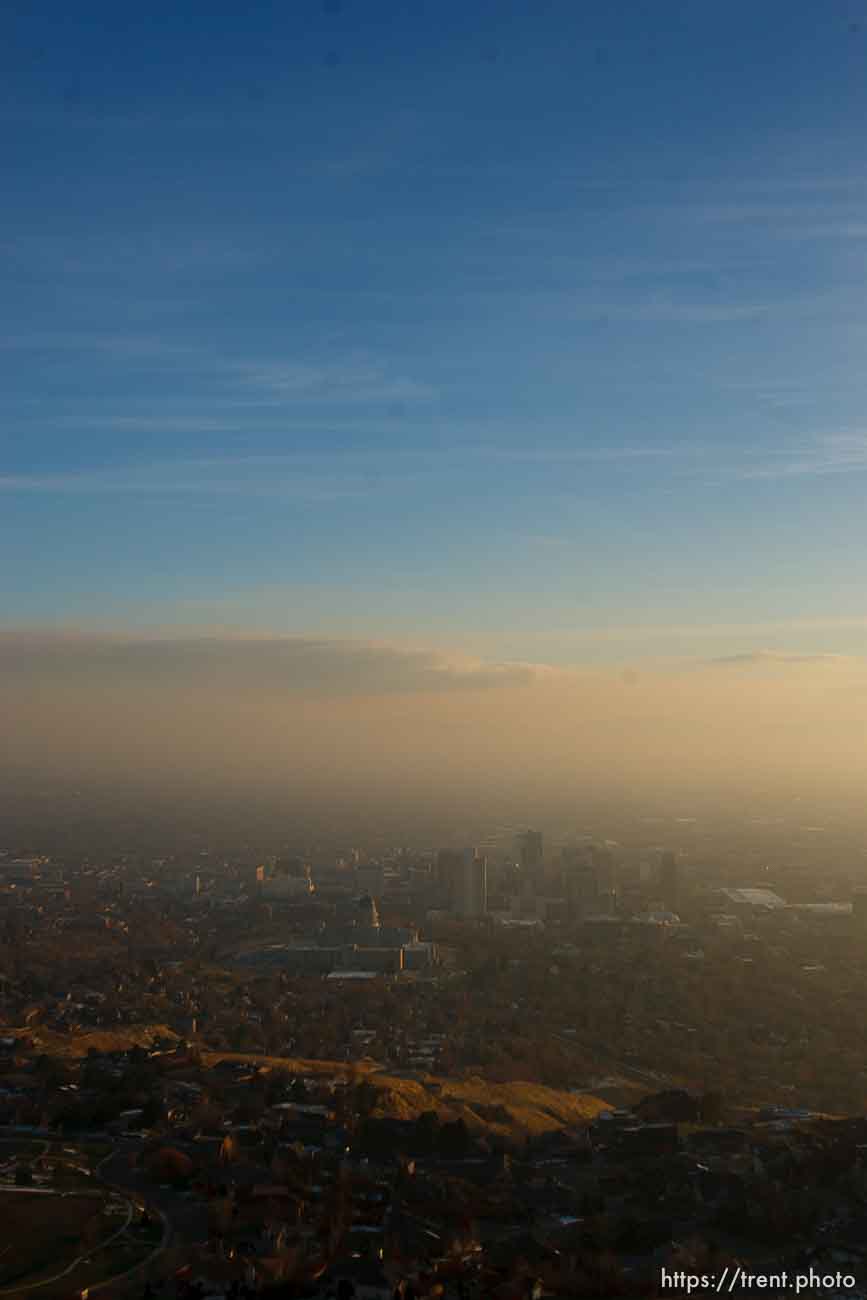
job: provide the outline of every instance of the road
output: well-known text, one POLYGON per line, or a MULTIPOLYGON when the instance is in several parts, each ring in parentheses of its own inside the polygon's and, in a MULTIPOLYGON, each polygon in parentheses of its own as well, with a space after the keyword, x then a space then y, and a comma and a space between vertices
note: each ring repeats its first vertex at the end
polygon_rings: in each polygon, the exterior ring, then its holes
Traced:
MULTIPOLYGON (((127 1206, 124 1224, 86 1255, 79 1256, 59 1273, 32 1284, 0 1289, 0 1297, 12 1298, 50 1286, 67 1277, 77 1291, 89 1284, 86 1273, 90 1260, 112 1243, 125 1235, 132 1224, 136 1206, 155 1211, 162 1223, 162 1239, 148 1258, 154 1258, 166 1248, 171 1239, 198 1242, 207 1236, 207 1211, 205 1206, 189 1202, 171 1190, 155 1188, 146 1181, 139 1170, 130 1166, 130 1154, 137 1154, 143 1145, 142 1139, 110 1138, 104 1134, 87 1134, 80 1137, 80 1141, 106 1140, 114 1142, 114 1150, 98 1164, 90 1186, 74 1191, 59 1191, 55 1188, 3 1187, 3 1191, 17 1194, 58 1196, 77 1195, 102 1197, 106 1191, 99 1189, 99 1184, 109 1184, 125 1195, 127 1206)), ((57 1136, 41 1129, 24 1135, 15 1131, 15 1137, 25 1136, 46 1140, 43 1154, 48 1155, 57 1136)), ((125 1273, 90 1286, 93 1295, 111 1286, 125 1273)), ((90 1171, 74 1162, 78 1155, 62 1162, 88 1176, 90 1171)), ((77 1140, 64 1136, 63 1143, 66 1155, 77 1140)), ((139 1261, 129 1272, 136 1272, 145 1261, 139 1261)), ((0 1129, 0 1139, 9 1132, 0 1129)))
MULTIPOLYGON (((583 1041, 577 1036, 566 1035, 556 1031, 553 1036, 561 1045, 581 1054, 583 1059, 601 1059, 606 1063, 605 1068, 628 1081, 657 1090, 672 1086, 672 1082, 668 1076, 634 1066, 624 1062, 615 1054, 595 1044, 589 1044, 583 1041)), ((588 1091, 592 1091, 592 1087, 588 1086, 588 1091)))
MULTIPOLYGON (((127 1199, 124 1223, 118 1229, 102 1240, 84 1255, 77 1256, 68 1266, 51 1276, 29 1284, 19 1284, 10 1288, 0 1288, 0 1297, 17 1297, 27 1293, 35 1292, 45 1287, 52 1286, 63 1279, 77 1273, 82 1274, 74 1284, 78 1287, 87 1283, 86 1271, 92 1257, 100 1253, 114 1242, 124 1236, 132 1223, 135 1206, 133 1199, 127 1199)), ((8 1193, 30 1195, 43 1195, 64 1197, 72 1195, 104 1199, 105 1193, 94 1189, 85 1188, 80 1192, 58 1191, 54 1188, 10 1187, 3 1190, 8 1193)), ((46 1142, 45 1154, 50 1154, 51 1142, 46 1142)))
POLYGON ((195 1243, 207 1240, 207 1208, 204 1203, 188 1199, 171 1188, 157 1187, 150 1183, 139 1168, 130 1166, 130 1154, 143 1146, 142 1140, 119 1140, 118 1147, 100 1162, 97 1168, 97 1177, 154 1207, 165 1217, 170 1229, 167 1240, 195 1243))

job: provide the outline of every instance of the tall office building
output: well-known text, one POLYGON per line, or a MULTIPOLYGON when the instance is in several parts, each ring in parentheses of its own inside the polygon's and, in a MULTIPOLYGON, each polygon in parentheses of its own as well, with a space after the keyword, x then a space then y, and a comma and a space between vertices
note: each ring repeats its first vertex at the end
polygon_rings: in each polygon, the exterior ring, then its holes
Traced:
POLYGON ((617 874, 614 854, 607 842, 599 843, 588 839, 579 844, 565 846, 561 852, 561 867, 563 892, 575 908, 590 914, 595 913, 610 914, 616 909, 617 887, 617 874))
POLYGON ((519 860, 523 870, 530 872, 535 871, 543 862, 543 839, 542 832, 529 829, 516 837, 516 844, 519 860))
POLYGON ((569 901, 586 909, 595 907, 600 893, 600 885, 596 867, 585 857, 577 860, 569 860, 562 873, 564 894, 569 901))
POLYGON ((467 850, 460 874, 455 909, 462 917, 481 917, 487 912, 487 857, 467 850))
POLYGON ((436 869, 436 881, 443 899, 448 908, 462 916, 471 917, 484 915, 487 910, 487 858, 481 851, 467 848, 459 850, 440 850, 437 856, 436 869))
POLYGON ((383 864, 374 862, 355 867, 355 880, 361 893, 370 895, 374 898, 381 898, 384 890, 385 876, 383 864))
POLYGON ((615 857, 607 842, 600 844, 594 844, 591 848, 591 859, 596 875, 599 892, 604 895, 615 895, 617 885, 617 875, 615 857))
POLYGON ((677 913, 680 901, 680 885, 679 870, 675 854, 670 851, 665 851, 662 856, 660 864, 659 877, 660 893, 666 910, 677 913))
POLYGON ((451 849, 441 849, 437 855, 434 877, 439 893, 446 907, 453 910, 457 898, 458 884, 462 871, 465 858, 465 851, 451 849))

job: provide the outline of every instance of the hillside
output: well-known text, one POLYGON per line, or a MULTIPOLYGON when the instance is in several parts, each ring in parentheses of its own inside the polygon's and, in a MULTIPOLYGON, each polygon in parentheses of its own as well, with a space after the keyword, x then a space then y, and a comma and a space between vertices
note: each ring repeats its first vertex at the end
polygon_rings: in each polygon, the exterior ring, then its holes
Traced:
POLYGON ((440 1078, 426 1074, 411 1078, 372 1073, 368 1080, 379 1091, 374 1114, 409 1119, 417 1118, 422 1112, 434 1110, 442 1122, 462 1118, 471 1131, 512 1138, 538 1135, 556 1129, 586 1125, 602 1111, 610 1108, 607 1103, 589 1094, 576 1094, 526 1082, 491 1083, 477 1076, 464 1079, 440 1078))
POLYGON ((164 1024, 139 1024, 108 1030, 83 1030, 66 1034, 60 1034, 38 1025, 32 1025, 21 1031, 32 1039, 36 1051, 57 1058, 73 1059, 86 1057, 91 1048, 98 1052, 124 1051, 136 1046, 150 1049, 159 1038, 178 1042, 178 1035, 164 1024))
MULTIPOLYGON (((290 1074, 362 1077, 377 1091, 372 1113, 376 1117, 415 1119, 426 1111, 434 1111, 443 1123, 462 1117, 471 1131, 512 1138, 537 1135, 560 1128, 586 1125, 603 1110, 611 1108, 611 1102, 591 1093, 574 1093, 527 1082, 492 1083, 476 1075, 465 1078, 441 1077, 420 1072, 386 1073, 378 1062, 366 1057, 352 1063, 239 1053, 204 1051, 201 1058, 203 1067, 211 1068, 223 1061, 254 1062, 269 1070, 280 1070, 290 1074)), ((58 1058, 84 1058, 91 1048, 100 1052, 122 1050, 137 1045, 149 1048, 158 1038, 176 1040, 178 1036, 162 1024, 145 1024, 110 1030, 84 1031, 64 1036, 37 1026, 29 1029, 36 1051, 58 1058)))
MULTIPOLYGON (((375 1061, 363 1059, 350 1066, 345 1063, 277 1057, 256 1058, 268 1067, 303 1074, 348 1075, 353 1069, 377 1091, 373 1112, 374 1117, 414 1119, 426 1111, 435 1111, 442 1122, 463 1118, 472 1131, 513 1138, 538 1135, 558 1128, 586 1125, 602 1111, 611 1108, 608 1102, 590 1093, 573 1093, 527 1082, 492 1083, 478 1076, 461 1079, 411 1072, 392 1074, 383 1071, 375 1061)), ((224 1060, 252 1060, 249 1054, 203 1053, 203 1061, 210 1066, 224 1060)))

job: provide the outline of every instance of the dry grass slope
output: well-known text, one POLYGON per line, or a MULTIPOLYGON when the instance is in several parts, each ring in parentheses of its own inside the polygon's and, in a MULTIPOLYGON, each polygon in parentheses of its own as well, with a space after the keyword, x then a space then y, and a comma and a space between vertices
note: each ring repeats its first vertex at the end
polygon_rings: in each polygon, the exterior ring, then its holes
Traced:
POLYGON ((117 1030, 104 1030, 82 1031, 71 1034, 58 1034, 39 1026, 32 1027, 27 1031, 32 1039, 36 1050, 51 1056, 63 1058, 84 1058, 91 1047, 99 1052, 123 1051, 135 1046, 151 1048, 155 1041, 161 1038, 176 1042, 179 1036, 163 1024, 142 1024, 122 1027, 117 1030))
MULTIPOLYGON (((471 1131, 513 1138, 538 1135, 555 1129, 585 1125, 611 1104, 591 1093, 572 1093, 528 1082, 493 1083, 477 1076, 460 1079, 417 1073, 396 1075, 385 1073, 377 1062, 366 1057, 351 1063, 241 1053, 202 1052, 202 1065, 212 1067, 223 1061, 253 1062, 268 1069, 281 1070, 291 1074, 365 1077, 377 1091, 374 1115, 413 1120, 426 1111, 435 1111, 443 1122, 463 1118, 471 1131)), ((136 1044, 148 1048, 159 1038, 176 1041, 178 1036, 162 1024, 130 1026, 110 1031, 91 1031, 62 1036, 36 1026, 30 1030, 37 1050, 56 1057, 83 1058, 91 1047, 101 1052, 127 1049, 136 1044)))
POLYGON ((363 1058, 350 1062, 339 1062, 317 1059, 262 1055, 257 1053, 219 1052, 203 1051, 202 1056, 202 1063, 210 1069, 221 1062, 253 1063, 267 1069, 280 1070, 293 1075, 301 1074, 307 1076, 321 1075, 331 1077, 343 1076, 347 1078, 354 1072, 367 1075, 380 1069, 379 1063, 369 1058, 363 1058))
POLYGON ((443 1122, 462 1118, 471 1131, 507 1137, 537 1136, 550 1130, 586 1125, 602 1111, 610 1108, 606 1102, 587 1094, 575 1094, 531 1083, 518 1082, 492 1083, 476 1076, 466 1079, 450 1079, 424 1075, 414 1079, 379 1074, 371 1077, 370 1082, 380 1091, 375 1113, 412 1120, 425 1111, 433 1110, 443 1122))
POLYGON ((464 1079, 441 1077, 419 1073, 396 1075, 385 1073, 375 1061, 365 1058, 351 1064, 280 1057, 253 1057, 249 1054, 231 1053, 203 1053, 203 1061, 210 1066, 224 1060, 256 1061, 271 1068, 308 1075, 349 1076, 353 1071, 362 1076, 377 1090, 373 1116, 414 1120, 425 1111, 435 1111, 443 1123, 462 1117, 471 1131, 512 1138, 537 1135, 556 1129, 586 1125, 602 1111, 611 1108, 608 1102, 588 1093, 572 1093, 526 1082, 493 1083, 477 1076, 464 1079))

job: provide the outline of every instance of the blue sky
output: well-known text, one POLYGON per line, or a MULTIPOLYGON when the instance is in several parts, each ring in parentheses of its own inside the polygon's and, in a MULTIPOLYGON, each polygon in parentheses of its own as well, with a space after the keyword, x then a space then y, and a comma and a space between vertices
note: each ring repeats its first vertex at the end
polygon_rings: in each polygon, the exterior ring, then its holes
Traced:
POLYGON ((387 3, 328 0, 325 4, 230 6, 13 5, 2 22, 0 112, 6 186, 0 217, 0 400, 3 417, 0 520, 5 623, 233 626, 459 646, 488 655, 561 663, 780 649, 865 653, 867 240, 867 6, 766 4, 387 3))

